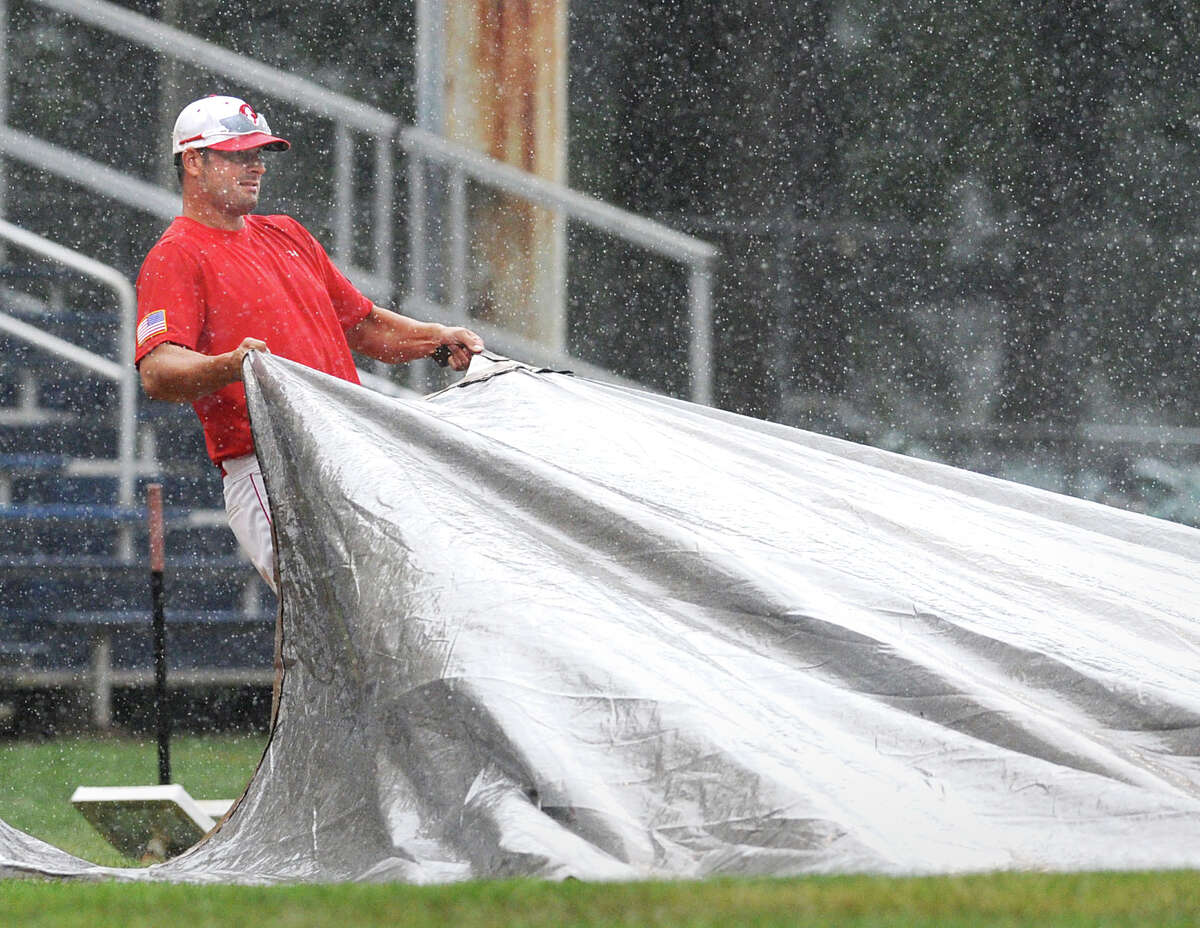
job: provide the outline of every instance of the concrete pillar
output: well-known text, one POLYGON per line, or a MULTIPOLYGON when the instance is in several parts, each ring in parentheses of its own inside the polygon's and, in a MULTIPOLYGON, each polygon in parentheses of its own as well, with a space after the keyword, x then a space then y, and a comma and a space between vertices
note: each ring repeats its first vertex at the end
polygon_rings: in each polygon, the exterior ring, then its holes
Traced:
MULTIPOLYGON (((477 0, 441 4, 443 77, 441 101, 442 129, 445 138, 552 181, 566 183, 567 0, 477 0)), ((561 349, 566 345, 565 308, 566 246, 565 222, 542 208, 473 186, 470 191, 470 249, 468 298, 473 316, 512 330, 552 348, 561 349)))

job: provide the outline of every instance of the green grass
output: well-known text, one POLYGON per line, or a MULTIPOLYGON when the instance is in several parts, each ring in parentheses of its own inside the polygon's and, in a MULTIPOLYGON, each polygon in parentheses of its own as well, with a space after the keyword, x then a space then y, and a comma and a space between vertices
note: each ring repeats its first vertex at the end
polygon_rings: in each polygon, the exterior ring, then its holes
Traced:
MULTIPOLYGON (((339 885, 260 887, 97 884, 27 880, 0 881, 0 926, 31 928, 138 928, 183 923, 189 928, 230 925, 479 928, 520 925, 526 928, 701 926, 852 926, 856 928, 943 928, 1009 926, 1116 928, 1123 926, 1200 926, 1200 872, 1037 875, 1010 873, 947 878, 897 879, 862 877, 720 880, 697 882, 602 884, 499 881, 435 887, 339 885)), ((0 818, 96 863, 125 866, 131 863, 109 848, 68 803, 76 785, 137 785, 157 781, 154 743, 121 738, 65 738, 46 742, 0 742, 0 818)), ((258 761, 265 738, 259 736, 176 737, 172 751, 173 777, 201 799, 239 795, 258 761)))
POLYGON ((978 928, 982 926, 1089 926, 1195 926, 1200 915, 1200 874, 1183 873, 1062 875, 1006 874, 954 878, 901 880, 858 877, 773 880, 721 880, 698 883, 595 884, 510 881, 435 887, 339 885, 258 888, 145 885, 0 883, 0 922, 24 927, 137 928, 184 923, 190 928, 232 925, 463 928, 606 926, 653 928, 660 926, 749 926, 802 928, 833 925, 860 928, 978 928))
MULTIPOLYGON (((0 741, 0 819, 89 861, 108 866, 135 866, 103 840, 68 801, 76 786, 152 785, 158 782, 156 743, 123 738, 65 737, 47 741, 0 741)), ((172 778, 197 799, 235 798, 242 793, 265 747, 265 735, 232 736, 176 736, 171 743, 172 778)))

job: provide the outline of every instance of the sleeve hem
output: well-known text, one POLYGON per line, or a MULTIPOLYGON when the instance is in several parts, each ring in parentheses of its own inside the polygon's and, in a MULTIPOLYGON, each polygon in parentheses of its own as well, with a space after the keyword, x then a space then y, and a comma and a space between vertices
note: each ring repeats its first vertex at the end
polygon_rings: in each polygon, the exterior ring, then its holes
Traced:
POLYGON ((194 346, 188 345, 175 336, 168 332, 153 337, 135 350, 134 363, 135 367, 139 366, 141 360, 152 351, 159 346, 166 343, 172 343, 191 350, 195 350, 194 346))

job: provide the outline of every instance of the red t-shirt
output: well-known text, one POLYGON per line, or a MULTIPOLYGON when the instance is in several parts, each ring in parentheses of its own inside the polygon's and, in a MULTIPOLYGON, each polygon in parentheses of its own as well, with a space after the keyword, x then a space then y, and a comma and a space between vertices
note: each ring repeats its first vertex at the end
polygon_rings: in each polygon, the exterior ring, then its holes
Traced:
MULTIPOLYGON (((296 220, 284 215, 247 215, 245 226, 236 232, 215 229, 184 217, 177 217, 147 255, 137 280, 138 316, 136 363, 163 342, 172 342, 209 356, 235 350, 246 336, 262 339, 272 353, 355 383, 359 377, 344 333, 367 317, 373 305, 334 266, 319 243, 296 220)), ((208 452, 214 463, 254 451, 243 386, 239 381, 193 403, 203 425, 208 452)))

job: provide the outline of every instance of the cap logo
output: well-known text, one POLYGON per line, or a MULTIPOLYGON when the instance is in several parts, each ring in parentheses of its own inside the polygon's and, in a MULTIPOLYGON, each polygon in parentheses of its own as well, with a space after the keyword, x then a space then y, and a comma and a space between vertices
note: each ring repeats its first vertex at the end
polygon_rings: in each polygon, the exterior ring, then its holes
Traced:
POLYGON ((248 117, 253 123, 257 124, 259 118, 258 115, 248 103, 242 103, 238 112, 248 117))
POLYGON ((241 112, 233 116, 222 118, 219 123, 231 133, 242 134, 257 131, 257 126, 251 119, 241 112))

